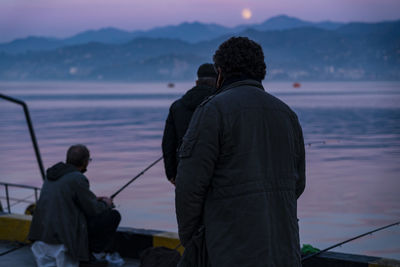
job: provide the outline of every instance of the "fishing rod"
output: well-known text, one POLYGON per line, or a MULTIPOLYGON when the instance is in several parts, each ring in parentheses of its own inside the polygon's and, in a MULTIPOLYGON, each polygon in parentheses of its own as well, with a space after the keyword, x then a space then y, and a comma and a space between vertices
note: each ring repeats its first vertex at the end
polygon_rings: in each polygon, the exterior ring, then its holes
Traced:
POLYGON ((311 146, 315 144, 326 144, 326 141, 314 141, 316 142, 311 142, 305 143, 305 146, 311 146))
POLYGON ((117 191, 113 194, 112 194, 110 198, 113 199, 123 190, 139 177, 145 173, 145 172, 151 168, 161 160, 163 159, 163 156, 162 156, 156 160, 138 174, 127 183, 123 186, 117 191))
POLYGON ((321 140, 323 141, 318 141, 310 142, 303 144, 308 147, 309 147, 313 145, 319 144, 323 144, 324 145, 330 143, 338 143, 341 141, 339 140, 321 140))
POLYGON ((0 253, 0 257, 8 254, 14 251, 22 248, 29 244, 30 243, 25 243, 17 242, 17 246, 16 246, 5 251, 0 253))
POLYGON ((393 223, 376 229, 365 233, 354 237, 346 240, 322 250, 302 257, 302 261, 304 261, 332 249, 354 240, 365 236, 381 230, 400 224, 400 221, 393 223))
MULTIPOLYGON (((162 160, 163 156, 162 156, 156 160, 152 163, 146 168, 141 172, 133 178, 127 183, 123 186, 116 192, 112 195, 111 196, 110 198, 113 199, 123 190, 128 186, 134 181, 142 175, 148 170, 151 168, 161 160, 162 160)), ((305 144, 305 146, 310 146, 314 144, 325 144, 330 141, 318 141, 314 142, 310 142, 305 144)))

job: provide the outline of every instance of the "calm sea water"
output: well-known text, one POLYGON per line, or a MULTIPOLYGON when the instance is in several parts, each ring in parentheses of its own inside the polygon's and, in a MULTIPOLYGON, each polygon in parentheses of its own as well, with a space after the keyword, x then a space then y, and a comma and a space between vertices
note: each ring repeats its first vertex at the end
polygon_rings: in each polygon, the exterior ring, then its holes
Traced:
MULTIPOLYGON (((301 242, 324 248, 372 229, 400 220, 400 83, 390 82, 353 82, 319 83, 303 83, 301 88, 293 89, 290 83, 265 83, 266 90, 288 103, 297 113, 303 128, 306 143, 318 142, 306 147, 307 165, 307 188, 298 203, 301 242)), ((191 87, 192 83, 178 83, 175 88, 167 88, 165 83, 72 83, 58 82, 10 83, 0 82, 0 92, 26 101, 29 106, 44 163, 46 168, 65 158, 65 151, 71 144, 84 143, 90 148, 93 160, 87 172, 93 191, 99 195, 110 195, 144 168, 161 156, 161 137, 169 105, 191 87)), ((162 163, 159 163, 119 195, 115 200, 117 207, 122 213, 122 226, 177 231, 174 206, 174 188, 165 178, 162 163)), ((22 107, 0 100, 0 181, 41 186, 41 180, 23 113, 22 107)), ((388 257, 400 259, 400 225, 352 242, 334 250, 339 251, 388 257)), ((14 197, 28 197, 31 192, 12 191, 14 197)), ((14 211, 24 210, 26 203, 13 206, 14 211)), ((4 190, 0 187, 0 196, 4 196, 4 190)))

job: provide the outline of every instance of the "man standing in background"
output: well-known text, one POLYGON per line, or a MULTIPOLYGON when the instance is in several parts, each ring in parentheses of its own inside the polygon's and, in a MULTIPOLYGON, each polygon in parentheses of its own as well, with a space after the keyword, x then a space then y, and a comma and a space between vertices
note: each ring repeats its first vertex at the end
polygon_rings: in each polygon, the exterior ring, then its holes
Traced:
POLYGON ((167 178, 171 183, 175 184, 175 180, 178 162, 177 151, 181 143, 181 141, 187 129, 193 113, 198 105, 207 97, 215 92, 215 86, 217 75, 212 64, 204 63, 198 69, 197 74, 198 78, 196 82, 196 86, 185 93, 181 98, 177 100, 171 105, 165 126, 162 142, 162 147, 165 171, 167 178))
POLYGON ((180 266, 191 266, 191 259, 198 259, 188 252, 197 250, 191 248, 205 243, 206 253, 201 252, 211 266, 226 267, 239 267, 243 266, 262 267, 272 266, 289 267, 301 266, 301 261, 297 215, 297 199, 305 189, 305 154, 302 130, 295 113, 283 102, 265 91, 261 83, 266 73, 263 50, 260 45, 244 37, 233 37, 220 45, 213 58, 218 74, 217 87, 220 93, 209 98, 196 109, 182 143, 179 153, 180 160, 176 180, 176 207, 179 235, 185 250, 180 266))

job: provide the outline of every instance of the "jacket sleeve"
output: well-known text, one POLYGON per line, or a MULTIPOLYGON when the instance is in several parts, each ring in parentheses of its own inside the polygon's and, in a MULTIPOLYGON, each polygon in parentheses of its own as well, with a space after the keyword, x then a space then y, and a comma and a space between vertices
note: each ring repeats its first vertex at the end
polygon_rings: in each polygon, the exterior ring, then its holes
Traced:
POLYGON ((75 197, 78 207, 80 207, 84 214, 88 217, 96 216, 110 208, 102 201, 97 200, 96 196, 89 188, 89 182, 83 174, 82 177, 78 177, 73 181, 75 181, 73 189, 75 193, 75 197))
POLYGON ((207 105, 198 107, 193 116, 180 148, 179 153, 180 158, 176 181, 175 200, 179 237, 184 247, 191 239, 193 235, 202 223, 203 209, 207 192, 209 188, 219 153, 221 120, 219 114, 214 106, 207 105))
POLYGON ((162 148, 164 163, 165 172, 168 179, 175 178, 177 170, 177 160, 176 156, 178 144, 177 143, 177 136, 173 119, 173 115, 170 109, 165 125, 163 137, 162 142, 162 148))
POLYGON ((296 133, 297 141, 296 139, 297 149, 296 153, 297 155, 297 166, 298 179, 296 183, 296 197, 299 198, 304 191, 305 189, 306 183, 305 162, 305 151, 303 135, 301 126, 298 120, 297 116, 296 115, 295 124, 296 133))

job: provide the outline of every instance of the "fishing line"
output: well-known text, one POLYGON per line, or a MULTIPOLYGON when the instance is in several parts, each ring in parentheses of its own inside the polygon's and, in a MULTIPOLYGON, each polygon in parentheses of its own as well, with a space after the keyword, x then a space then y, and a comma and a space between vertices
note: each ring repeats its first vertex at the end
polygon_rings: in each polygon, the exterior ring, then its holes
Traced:
MULTIPOLYGON (((16 200, 16 202, 12 203, 10 206, 10 208, 22 202, 26 202, 26 200, 27 200, 35 195, 36 194, 32 194, 27 197, 22 199, 16 200)), ((28 203, 30 203, 29 201, 28 203)))

